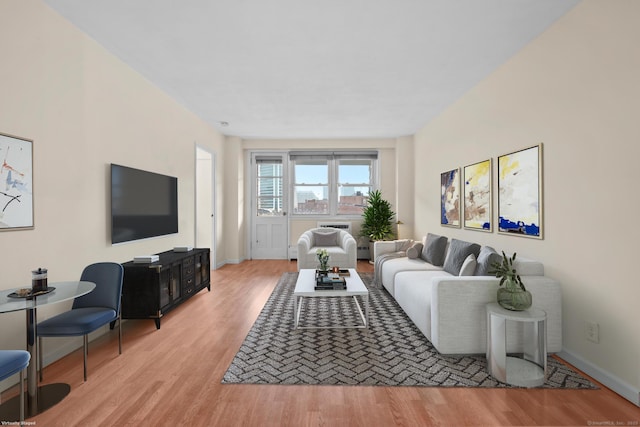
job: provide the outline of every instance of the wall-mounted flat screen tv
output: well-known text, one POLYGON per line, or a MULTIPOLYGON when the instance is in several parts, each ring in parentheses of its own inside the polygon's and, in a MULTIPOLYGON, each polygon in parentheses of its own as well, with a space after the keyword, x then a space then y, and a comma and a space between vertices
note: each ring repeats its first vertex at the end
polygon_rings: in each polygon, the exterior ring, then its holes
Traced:
POLYGON ((111 163, 111 236, 112 244, 171 234, 178 232, 178 207, 177 178, 160 174, 119 165, 111 163))

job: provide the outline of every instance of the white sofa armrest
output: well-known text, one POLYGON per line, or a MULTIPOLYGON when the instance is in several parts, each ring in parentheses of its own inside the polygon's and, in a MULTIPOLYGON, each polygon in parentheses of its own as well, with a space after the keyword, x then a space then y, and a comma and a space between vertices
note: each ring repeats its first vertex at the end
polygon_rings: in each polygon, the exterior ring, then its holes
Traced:
POLYGON ((489 276, 443 276, 432 278, 431 311, 431 341, 439 352, 445 354, 465 354, 482 353, 486 348, 486 303, 495 302, 499 280, 489 276))
POLYGON ((341 267, 350 268, 357 268, 357 242, 355 238, 349 233, 341 229, 340 233, 342 238, 341 242, 341 246, 347 256, 347 262, 341 267))
POLYGON ((305 258, 312 246, 312 234, 308 232, 304 232, 299 238, 297 244, 297 264, 298 272, 306 263, 305 258))
POLYGON ((391 253, 395 252, 395 248, 396 246, 395 241, 375 241, 373 246, 374 248, 374 252, 371 257, 372 260, 375 260, 376 257, 384 254, 391 253))
POLYGON ((413 241, 409 239, 399 239, 401 240, 381 241, 375 241, 373 247, 375 252, 371 256, 371 260, 374 261, 378 256, 386 254, 393 253, 398 251, 398 246, 400 246, 400 242, 405 242, 410 245, 413 241))
MULTIPOLYGON (((432 277, 431 314, 431 340, 438 351, 444 354, 465 354, 484 353, 486 349, 486 303, 495 302, 499 280, 489 276, 460 276, 446 277, 432 277)), ((562 326, 561 293, 560 285, 550 278, 543 276, 522 276, 526 288, 532 293, 534 307, 544 310, 547 314, 547 348, 549 353, 555 353, 562 350, 562 326)), ((522 324, 507 324, 507 352, 521 352, 523 348, 522 334, 522 324)))

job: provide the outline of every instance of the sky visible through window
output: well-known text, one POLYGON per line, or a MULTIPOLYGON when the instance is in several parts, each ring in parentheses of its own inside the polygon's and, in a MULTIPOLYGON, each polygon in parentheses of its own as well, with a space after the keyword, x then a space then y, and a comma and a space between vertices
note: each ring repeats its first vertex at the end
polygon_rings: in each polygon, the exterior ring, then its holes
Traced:
MULTIPOLYGON (((299 164, 295 166, 296 184, 315 184, 328 185, 328 165, 311 165, 299 164)), ((370 181, 370 166, 368 162, 365 164, 341 164, 339 167, 339 178, 340 184, 368 184, 370 181)), ((318 199, 323 199, 323 187, 315 186, 305 187, 305 191, 312 191, 318 199)))

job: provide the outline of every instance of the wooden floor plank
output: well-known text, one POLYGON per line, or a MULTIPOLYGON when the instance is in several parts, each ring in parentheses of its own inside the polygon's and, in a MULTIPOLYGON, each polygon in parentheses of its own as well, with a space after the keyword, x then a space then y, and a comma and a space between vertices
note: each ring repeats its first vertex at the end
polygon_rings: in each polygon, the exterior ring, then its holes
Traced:
MULTIPOLYGON (((117 334, 113 331, 90 343, 87 383, 82 382, 82 351, 76 351, 45 368, 45 383, 64 382, 71 384, 72 391, 61 403, 32 419, 39 426, 89 425, 94 426, 148 425, 161 426, 187 425, 204 426, 318 426, 322 425, 405 426, 431 425, 585 425, 606 422, 619 422, 630 425, 640 420, 640 409, 603 386, 600 390, 500 389, 403 387, 311 386, 220 384, 225 372, 283 272, 296 270, 295 261, 248 261, 235 265, 228 265, 212 272, 212 292, 203 291, 164 317, 159 331, 152 321, 135 320, 123 322, 123 354, 117 354, 117 334)), ((366 262, 359 262, 358 271, 372 271, 373 267, 366 262)), ((3 400, 15 393, 15 388, 2 394, 3 400)))

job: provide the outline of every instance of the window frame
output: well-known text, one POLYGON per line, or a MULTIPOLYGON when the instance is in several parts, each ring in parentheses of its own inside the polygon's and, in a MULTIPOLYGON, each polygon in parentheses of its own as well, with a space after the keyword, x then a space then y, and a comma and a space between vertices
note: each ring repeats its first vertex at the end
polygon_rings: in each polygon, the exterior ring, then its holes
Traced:
POLYGON ((290 216, 297 219, 308 218, 324 218, 337 217, 347 219, 361 218, 361 213, 356 214, 352 213, 338 213, 339 209, 339 193, 341 187, 339 173, 340 160, 369 160, 371 169, 369 184, 364 183, 348 184, 351 186, 370 187, 370 192, 379 189, 378 170, 379 155, 377 151, 354 151, 344 152, 330 151, 298 152, 289 152, 289 208, 290 216), (296 198, 295 196, 296 188, 303 185, 296 182, 295 170, 297 161, 303 161, 306 160, 326 160, 327 164, 328 179, 327 204, 327 213, 313 213, 305 214, 296 212, 296 198))

